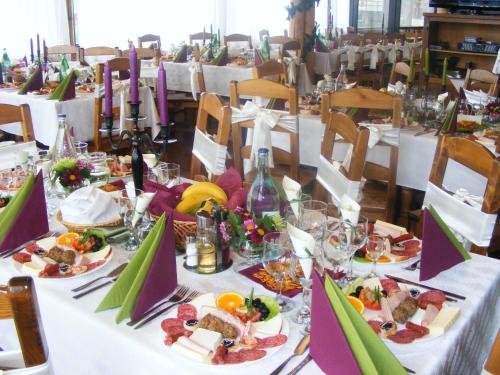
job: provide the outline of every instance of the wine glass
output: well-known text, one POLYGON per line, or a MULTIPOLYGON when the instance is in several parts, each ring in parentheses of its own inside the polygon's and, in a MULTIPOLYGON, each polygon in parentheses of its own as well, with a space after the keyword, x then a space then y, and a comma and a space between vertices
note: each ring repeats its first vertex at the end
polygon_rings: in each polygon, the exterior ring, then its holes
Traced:
POLYGON ((262 258, 262 262, 265 269, 276 281, 278 285, 278 291, 276 295, 276 299, 281 308, 281 312, 287 312, 293 309, 294 305, 293 301, 289 298, 283 296, 282 293, 283 286, 286 276, 289 276, 294 271, 295 261, 290 247, 285 245, 286 240, 285 235, 279 232, 270 232, 264 235, 263 240, 264 245, 262 258))
POLYGON ((359 216, 357 224, 353 224, 348 220, 342 220, 340 225, 340 229, 344 234, 348 243, 349 258, 349 262, 348 271, 345 278, 346 281, 351 282, 355 280, 356 278, 353 272, 353 259, 356 252, 366 244, 367 237, 368 223, 368 219, 363 216, 359 216))
POLYGON ((305 335, 310 334, 311 310, 311 301, 312 283, 311 276, 316 258, 311 254, 300 255, 294 252, 295 262, 295 271, 292 275, 293 279, 299 282, 302 287, 302 294, 303 302, 302 306, 293 318, 294 323, 303 325, 301 333, 305 335))
POLYGON ((129 232, 129 237, 124 245, 124 249, 131 252, 136 251, 139 245, 139 240, 137 230, 137 222, 136 217, 137 213, 135 209, 137 201, 137 196, 143 193, 138 189, 135 190, 136 192, 134 196, 129 195, 130 190, 128 191, 125 189, 121 191, 119 198, 120 214, 122 216, 124 224, 127 228, 129 232))
POLYGON ((47 150, 39 150, 38 153, 38 158, 35 162, 37 173, 41 170, 43 179, 44 187, 44 191, 46 200, 46 204, 49 217, 52 217, 57 207, 53 204, 48 202, 50 199, 55 197, 53 193, 52 184, 52 158, 47 150))
MULTIPOLYGON (((340 267, 349 260, 351 251, 348 245, 348 240, 346 234, 346 232, 341 230, 341 221, 336 221, 331 223, 327 226, 325 240, 323 246, 322 259, 324 268, 331 269, 335 275, 338 275, 340 271, 340 267)), ((339 284, 343 281, 339 280, 339 284)))
POLYGON ((180 183, 180 168, 179 164, 174 163, 170 163, 160 162, 152 169, 152 173, 156 176, 156 181, 160 184, 165 186, 168 188, 172 188, 180 183))
POLYGON ((372 260, 372 268, 368 278, 377 277, 376 268, 377 261, 383 254, 385 250, 385 242, 384 238, 376 234, 372 234, 368 236, 366 245, 367 253, 372 260))

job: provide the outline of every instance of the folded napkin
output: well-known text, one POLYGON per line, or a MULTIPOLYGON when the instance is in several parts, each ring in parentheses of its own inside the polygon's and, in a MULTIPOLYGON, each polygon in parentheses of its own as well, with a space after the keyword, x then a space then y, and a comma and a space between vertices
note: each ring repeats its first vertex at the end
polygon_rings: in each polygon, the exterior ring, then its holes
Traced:
POLYGON ((423 210, 423 232, 419 281, 424 281, 436 276, 441 272, 446 270, 462 262, 471 258, 451 229, 448 227, 431 204, 423 210))
POLYGON ((315 42, 315 51, 317 52, 321 52, 326 53, 330 51, 323 39, 324 38, 317 36, 315 42))
POLYGON ((327 274, 324 283, 318 272, 313 272, 311 320, 311 332, 310 355, 324 372, 330 375, 358 374, 369 375, 399 375, 408 374, 401 364, 368 324, 363 316, 358 313, 332 279, 327 274))
POLYGON ((21 95, 25 95, 29 92, 41 89, 44 85, 43 77, 43 73, 41 68, 42 67, 38 66, 27 80, 20 88, 17 93, 21 95))
POLYGON ((211 61, 211 65, 221 66, 225 66, 227 65, 229 61, 228 54, 228 49, 225 45, 219 52, 215 58, 211 61))
POLYGON ((187 62, 187 45, 183 44, 181 48, 177 53, 174 58, 174 62, 179 63, 187 62))
POLYGON ((161 216, 164 212, 168 215, 172 212, 174 220, 185 221, 195 221, 194 216, 183 214, 175 210, 175 208, 180 201, 183 191, 192 184, 186 183, 180 184, 170 188, 166 187, 160 184, 148 180, 144 182, 144 192, 156 192, 154 197, 149 206, 149 212, 156 216, 161 216))
POLYGON ((287 230, 291 240, 295 254, 299 257, 299 261, 305 278, 310 279, 313 268, 313 259, 309 257, 311 257, 314 253, 316 242, 312 235, 300 229, 289 223, 287 223, 287 230))
POLYGON ((64 101, 69 100, 75 98, 76 94, 75 87, 75 82, 77 77, 77 73, 72 69, 69 73, 59 85, 54 92, 50 95, 48 99, 52 99, 60 101, 64 101))
POLYGON ((145 192, 136 197, 135 204, 134 214, 132 220, 132 227, 135 227, 140 218, 144 215, 156 193, 157 192, 145 192))
POLYGON ((355 226, 358 222, 361 207, 356 201, 346 194, 344 194, 341 199, 340 206, 341 215, 344 220, 349 220, 355 226))
POLYGON ((97 312, 118 307, 121 307, 116 317, 116 324, 126 319, 135 319, 139 317, 157 303, 172 293, 177 286, 175 243, 173 229, 173 218, 171 214, 167 219, 164 214, 157 222, 141 245, 139 249, 106 296, 96 309, 97 312))
POLYGON ((39 172, 35 179, 32 174, 27 177, 23 185, 0 214, 0 253, 16 247, 24 243, 42 235, 49 231, 49 227, 47 215, 42 172, 39 172))
POLYGON ((222 174, 216 179, 215 184, 222 188, 226 194, 228 198, 232 197, 234 193, 240 189, 242 185, 242 178, 238 171, 234 167, 230 167, 227 171, 222 174))
POLYGON ((112 197, 112 195, 107 193, 93 185, 79 189, 70 194, 64 201, 61 206, 62 219, 67 222, 74 224, 99 224, 114 221, 120 218, 119 206, 112 197))
POLYGON ((500 74, 500 50, 499 48, 498 52, 494 66, 492 70, 493 73, 496 74, 500 74))
POLYGON ((282 186, 286 197, 291 207, 294 214, 298 219, 299 216, 299 202, 301 194, 301 186, 299 183, 285 175, 282 182, 282 186))
POLYGON ((466 98, 467 102, 472 105, 481 105, 479 104, 485 105, 489 103, 494 101, 496 98, 488 95, 487 93, 482 91, 483 90, 468 90, 464 88, 463 90, 466 98))
POLYGON ((254 62, 255 66, 259 66, 263 64, 266 61, 263 56, 261 51, 257 48, 254 48, 254 62))
MULTIPOLYGON (((257 283, 261 285, 266 289, 273 292, 278 292, 279 286, 273 277, 264 269, 263 265, 259 263, 259 264, 251 266, 245 269, 239 271, 240 274, 257 283)), ((284 280, 282 294, 290 298, 292 298, 303 291, 301 285, 292 280, 288 275, 284 280)))

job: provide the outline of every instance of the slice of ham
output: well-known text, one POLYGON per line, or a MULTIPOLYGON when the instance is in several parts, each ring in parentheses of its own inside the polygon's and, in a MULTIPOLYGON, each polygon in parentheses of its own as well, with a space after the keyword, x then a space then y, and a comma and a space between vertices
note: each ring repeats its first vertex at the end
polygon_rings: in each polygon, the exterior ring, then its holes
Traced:
POLYGON ((89 259, 84 255, 79 254, 77 253, 75 257, 75 260, 74 265, 77 266, 85 266, 91 263, 89 259))
POLYGON ((421 323, 422 326, 427 327, 431 324, 439 312, 439 310, 436 306, 432 304, 428 304, 423 317, 421 323))
POLYGON ((381 297, 381 307, 383 319, 383 321, 391 321, 395 320, 393 318, 391 307, 388 301, 388 299, 383 297, 382 299, 381 297))
POLYGON ((387 300, 391 310, 391 312, 395 310, 409 295, 409 292, 406 290, 399 290, 391 295, 391 296, 387 298, 387 300))

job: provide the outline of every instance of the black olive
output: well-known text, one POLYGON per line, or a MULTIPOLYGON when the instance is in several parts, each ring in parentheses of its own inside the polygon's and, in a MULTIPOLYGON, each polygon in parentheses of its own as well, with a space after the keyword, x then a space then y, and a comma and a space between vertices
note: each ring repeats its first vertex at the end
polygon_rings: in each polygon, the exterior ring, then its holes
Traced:
POLYGON ((194 319, 190 319, 192 320, 187 320, 185 324, 187 325, 185 326, 196 326, 194 325, 198 324, 198 320, 194 319))
POLYGON ((234 341, 229 339, 224 338, 223 343, 224 347, 229 348, 233 346, 234 345, 234 341))
POLYGON ((410 291, 410 293, 411 297, 416 298, 420 295, 420 291, 418 289, 412 288, 410 291))
POLYGON ((264 321, 266 317, 264 315, 261 315, 260 319, 259 317, 259 321, 264 321))
POLYGON ((260 304, 258 301, 254 300, 252 305, 254 306, 252 307, 259 308, 260 304))
POLYGON ((365 255, 361 250, 357 250, 355 253, 356 258, 357 257, 364 258, 365 256, 365 255))
POLYGON ((357 292, 354 292, 350 293, 350 297, 351 296, 358 298, 356 297, 360 295, 355 293, 357 292))
POLYGON ((357 292, 355 293, 359 293, 357 294, 361 293, 362 289, 363 291, 363 286, 358 286, 355 291, 357 292))

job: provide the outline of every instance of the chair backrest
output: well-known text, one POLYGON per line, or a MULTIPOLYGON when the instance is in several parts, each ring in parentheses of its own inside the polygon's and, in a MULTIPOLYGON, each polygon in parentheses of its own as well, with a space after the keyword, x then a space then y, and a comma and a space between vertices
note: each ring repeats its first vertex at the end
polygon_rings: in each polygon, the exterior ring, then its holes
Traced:
POLYGON ((35 140, 32 121, 30 109, 28 104, 22 104, 18 106, 6 104, 0 104, 0 125, 7 124, 15 122, 21 122, 21 127, 23 139, 24 142, 29 142, 35 140))
MULTIPOLYGON (((217 121, 217 131, 214 138, 215 142, 220 145, 227 146, 231 127, 231 108, 223 103, 217 95, 213 93, 202 93, 200 99, 196 124, 196 128, 204 133, 208 133, 209 118, 212 117, 217 121)), ((202 161, 200 161, 193 153, 191 161, 191 167, 190 171, 191 179, 200 180, 199 176, 204 174, 202 161)), ((217 176, 212 175, 210 179, 214 181, 217 176)))
MULTIPOLYGON (((240 97, 244 96, 249 97, 259 97, 274 98, 288 101, 289 105, 289 115, 298 115, 298 101, 296 88, 284 85, 265 79, 253 79, 238 82, 234 81, 230 81, 230 102, 232 107, 240 108, 240 97)), ((273 131, 285 133, 289 134, 290 140, 290 153, 281 149, 273 147, 273 157, 276 164, 289 165, 291 178, 299 180, 299 149, 298 128, 295 133, 278 126, 274 126, 273 131)), ((235 167, 243 177, 244 173, 243 168, 243 159, 249 159, 251 151, 251 146, 244 146, 242 140, 242 128, 254 128, 254 121, 247 121, 234 124, 232 129, 233 157, 235 167)))
POLYGON ((402 83, 406 83, 406 81, 410 73, 410 68, 408 64, 404 62, 398 62, 393 64, 389 81, 391 84, 395 84, 398 80, 398 76, 404 76, 405 78, 404 82, 402 83))
POLYGON ((65 54, 69 57, 70 61, 83 61, 83 49, 76 45, 56 45, 58 46, 47 47, 47 56, 49 61, 60 61, 60 55, 65 54))
POLYGON ((272 59, 266 61, 262 64, 253 68, 253 79, 269 79, 281 83, 288 83, 288 77, 286 65, 277 61, 277 60, 272 59))
POLYGON ((297 57, 301 57, 301 45, 299 41, 295 40, 291 40, 282 44, 280 48, 280 56, 282 60, 284 58, 287 53, 291 51, 297 57))
MULTIPOLYGON (((104 150, 109 150, 109 147, 105 148, 102 136, 100 131, 102 123, 104 122, 104 118, 102 117, 103 107, 103 96, 95 96, 94 125, 94 147, 95 151, 104 150)), ((129 74, 130 68, 129 59, 124 57, 117 57, 107 61, 112 72, 125 73, 129 74)), ((104 63, 97 63, 96 68, 95 81, 96 85, 104 85, 104 63)), ((120 116, 120 107, 113 107, 113 111, 114 119, 118 119, 120 116)), ((140 72, 140 60, 137 61, 139 67, 138 72, 140 72)))
POLYGON ((487 70, 479 69, 468 69, 466 75, 463 88, 470 90, 477 83, 484 85, 482 86, 487 86, 487 91, 488 95, 495 97, 499 95, 500 85, 500 75, 491 72, 487 70))
POLYGON ((496 338, 484 367, 484 370, 486 370, 488 374, 500 374, 500 329, 497 333, 496 338))
POLYGON ((349 33, 347 34, 342 34, 340 37, 340 45, 342 48, 345 44, 358 45, 362 45, 364 41, 364 39, 362 35, 358 34, 353 34, 349 33))
MULTIPOLYGON (((361 126, 357 126, 351 118, 345 114, 339 112, 331 111, 326 125, 321 148, 321 155, 331 162, 337 133, 344 139, 340 142, 351 144, 353 148, 351 160, 348 172, 342 166, 340 170, 350 181, 360 181, 362 177, 365 163, 369 136, 369 130, 365 127, 361 126)), ((326 191, 320 183, 316 182, 314 190, 314 198, 321 200, 326 201, 326 191)))
POLYGON ((264 36, 268 36, 269 37, 270 33, 269 35, 269 30, 265 29, 259 31, 259 40, 263 42, 264 36))
POLYGON ((151 41, 154 46, 154 49, 158 49, 161 50, 161 40, 160 35, 146 34, 138 37, 138 47, 141 48, 143 47, 143 43, 147 43, 151 41))
POLYGON ((189 44, 192 45, 193 43, 193 41, 200 41, 204 40, 208 42, 210 41, 213 36, 214 35, 209 32, 197 32, 199 33, 190 34, 189 37, 189 44))
MULTIPOLYGON (((138 59, 145 59, 143 60, 153 59, 156 55, 156 50, 151 48, 142 48, 136 47, 135 49, 137 53, 138 59)), ((124 57, 128 58, 129 56, 129 49, 122 51, 121 56, 124 57)))
POLYGON ((252 49, 252 40, 251 35, 237 34, 229 34, 231 35, 226 35, 223 37, 224 41, 224 45, 227 46, 228 42, 248 42, 249 48, 252 49))
POLYGON ((296 40, 292 38, 287 36, 282 35, 279 35, 275 36, 269 36, 268 38, 269 44, 277 44, 282 45, 288 42, 294 41, 296 40))
POLYGON ((0 320, 5 319, 13 319, 15 324, 18 338, 26 367, 38 366, 47 362, 49 358, 49 352, 45 337, 36 295, 35 286, 32 277, 15 277, 9 280, 8 286, 0 286, 0 320))
POLYGON ((84 48, 84 57, 87 56, 114 56, 118 57, 121 55, 121 51, 117 48, 101 46, 98 46, 94 47, 84 48))
POLYGON ((375 44, 381 42, 383 44, 387 43, 388 38, 386 34, 380 33, 364 33, 363 36, 365 44, 369 44, 370 43, 375 44))

